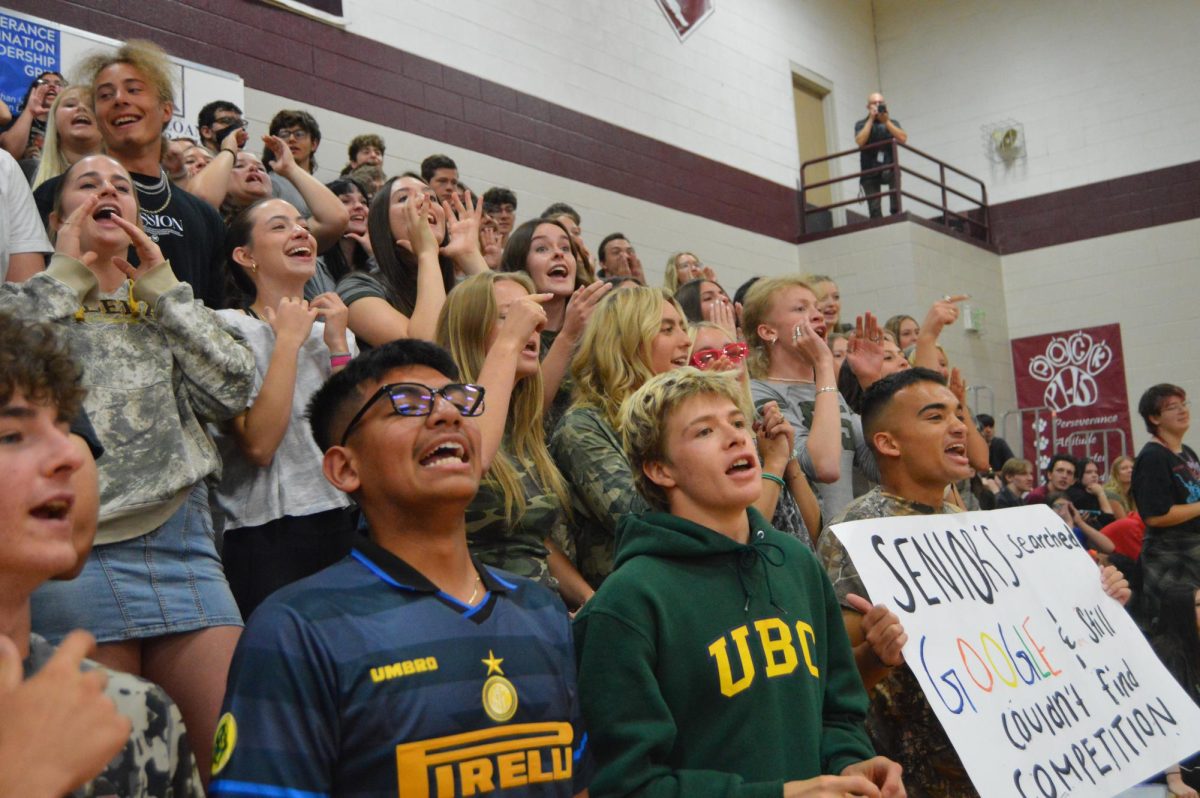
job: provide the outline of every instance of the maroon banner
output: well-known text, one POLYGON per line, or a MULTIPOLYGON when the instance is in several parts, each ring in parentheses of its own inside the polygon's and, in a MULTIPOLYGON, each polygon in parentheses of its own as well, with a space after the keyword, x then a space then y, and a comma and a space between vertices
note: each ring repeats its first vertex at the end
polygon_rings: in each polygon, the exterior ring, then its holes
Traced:
POLYGON ((680 40, 684 40, 699 27, 701 23, 711 15, 714 9, 715 0, 655 0, 660 9, 680 40))
POLYGON ((1022 438, 1026 458, 1032 460, 1039 474, 1048 466, 1051 455, 1062 451, 1077 457, 1089 457, 1097 462, 1104 480, 1113 460, 1123 454, 1132 453, 1132 435, 1119 323, 1020 338, 1011 342, 1022 438))

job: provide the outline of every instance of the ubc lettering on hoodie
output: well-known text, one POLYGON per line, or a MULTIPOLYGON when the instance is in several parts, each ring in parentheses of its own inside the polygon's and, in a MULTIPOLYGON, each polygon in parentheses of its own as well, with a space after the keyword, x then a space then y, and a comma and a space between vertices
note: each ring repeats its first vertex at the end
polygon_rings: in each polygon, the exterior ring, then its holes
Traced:
POLYGON ((696 797, 781 795, 783 782, 835 772, 874 755, 863 725, 868 705, 834 591, 813 553, 797 540, 770 527, 756 510, 749 508, 750 538, 747 545, 668 513, 633 514, 620 521, 615 569, 577 617, 575 625, 581 700, 598 765, 592 795, 648 794, 696 797))

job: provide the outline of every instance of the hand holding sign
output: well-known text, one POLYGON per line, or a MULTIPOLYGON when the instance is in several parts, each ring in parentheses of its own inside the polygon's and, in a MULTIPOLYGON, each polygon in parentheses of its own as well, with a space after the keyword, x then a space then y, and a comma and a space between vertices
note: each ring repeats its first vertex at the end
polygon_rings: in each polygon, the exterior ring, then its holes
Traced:
POLYGON ((853 608, 862 614, 862 631, 871 651, 881 664, 888 667, 895 667, 904 664, 903 647, 909 639, 898 617, 886 605, 880 604, 872 606, 869 601, 855 594, 849 594, 847 599, 853 608))
MULTIPOLYGON (((868 592, 897 618, 893 625, 881 609, 855 597, 845 601, 863 614, 863 635, 882 660, 901 629, 910 637, 902 646, 904 662, 938 720, 932 731, 947 736, 982 798, 1052 796, 1108 798, 1194 753, 1199 743, 1200 711, 1164 667, 1119 603, 1129 598, 1128 583, 1116 568, 1098 571, 1065 522, 1043 505, 985 512, 902 516, 854 521, 832 527, 868 592)), ((895 735, 925 735, 931 729, 907 726, 895 735)))

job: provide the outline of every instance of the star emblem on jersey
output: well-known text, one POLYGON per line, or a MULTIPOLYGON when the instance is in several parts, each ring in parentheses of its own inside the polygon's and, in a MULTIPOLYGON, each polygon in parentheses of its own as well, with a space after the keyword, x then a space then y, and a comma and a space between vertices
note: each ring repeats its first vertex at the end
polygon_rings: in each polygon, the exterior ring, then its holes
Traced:
POLYGON ((495 656, 492 650, 488 650, 489 656, 481 661, 488 669, 488 677, 483 686, 482 693, 482 704, 485 712, 495 722, 506 722, 514 716, 518 705, 518 696, 514 685, 504 676, 501 666, 503 659, 495 656))
POLYGON ((481 661, 488 666, 488 670, 487 675, 490 676, 494 674, 498 674, 503 675, 503 671, 500 666, 504 659, 495 657, 493 651, 489 649, 489 656, 481 661))

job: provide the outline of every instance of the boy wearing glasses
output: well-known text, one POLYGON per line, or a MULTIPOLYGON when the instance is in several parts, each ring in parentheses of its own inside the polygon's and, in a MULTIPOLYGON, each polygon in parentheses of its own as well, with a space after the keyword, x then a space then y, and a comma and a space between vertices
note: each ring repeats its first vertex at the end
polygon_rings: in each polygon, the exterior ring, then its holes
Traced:
POLYGON ((620 425, 637 488, 655 512, 626 516, 619 525, 616 568, 580 613, 575 626, 580 658, 580 692, 598 759, 594 794, 714 797, 864 795, 903 798, 899 765, 874 754, 864 727, 867 704, 833 588, 813 554, 800 543, 772 528, 753 506, 763 487, 743 390, 730 376, 686 367, 652 377, 622 405, 620 425))
POLYGON ((214 749, 212 795, 486 795, 570 796, 584 790, 589 768, 576 694, 573 650, 566 611, 553 594, 529 581, 481 565, 468 553, 464 512, 477 490, 482 472, 479 430, 474 418, 484 411, 482 386, 457 384, 457 368, 447 352, 427 342, 408 339, 390 343, 357 358, 324 385, 310 403, 310 420, 328 481, 358 500, 369 528, 369 539, 359 542, 348 559, 274 594, 254 613, 235 655, 214 749))
MULTIPOLYGON (((290 150, 297 165, 307 173, 314 174, 317 167, 315 155, 321 141, 321 131, 316 119, 308 112, 301 110, 281 110, 272 119, 269 125, 269 134, 281 138, 290 150)), ((286 200, 299 210, 302 215, 308 216, 311 212, 306 202, 292 183, 274 171, 273 162, 275 157, 269 146, 264 146, 262 161, 268 170, 272 185, 272 197, 286 200)))
POLYGON ((1135 461, 1131 487, 1136 506, 1147 527, 1141 555, 1144 581, 1143 609, 1148 619, 1155 615, 1162 592, 1173 587, 1193 587, 1200 584, 1200 457, 1182 441, 1190 426, 1190 408, 1184 388, 1171 384, 1159 384, 1148 388, 1139 401, 1138 409, 1152 438, 1141 450, 1135 461))

